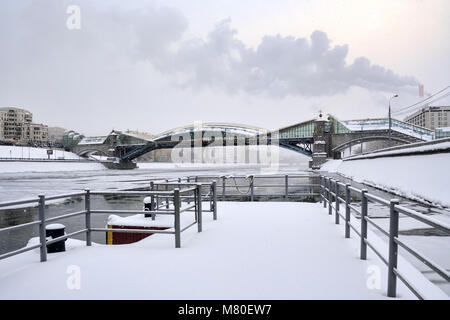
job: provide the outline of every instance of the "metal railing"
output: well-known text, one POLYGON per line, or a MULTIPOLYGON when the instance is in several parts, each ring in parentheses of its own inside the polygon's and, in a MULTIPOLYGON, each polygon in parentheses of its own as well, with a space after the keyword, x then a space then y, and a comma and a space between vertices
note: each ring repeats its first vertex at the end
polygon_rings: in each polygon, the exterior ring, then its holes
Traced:
POLYGON ((420 299, 424 299, 422 295, 414 286, 397 268, 399 246, 404 249, 414 257, 434 271, 446 281, 450 283, 450 274, 442 267, 418 251, 399 239, 399 214, 403 214, 439 230, 450 235, 450 225, 429 217, 424 216, 418 212, 401 206, 398 199, 394 199, 386 200, 370 193, 365 189, 359 189, 352 186, 348 183, 343 183, 326 176, 320 176, 320 201, 325 209, 328 203, 328 214, 332 215, 334 209, 336 225, 340 223, 340 218, 344 219, 345 227, 345 238, 350 238, 350 234, 351 228, 360 238, 360 259, 367 260, 367 247, 373 250, 376 255, 388 266, 387 293, 388 297, 396 297, 397 287, 397 277, 420 299), (389 208, 390 215, 389 220, 389 231, 387 231, 377 224, 368 216, 368 202, 370 201, 377 203, 389 208), (388 257, 384 256, 367 237, 368 224, 374 227, 384 235, 388 237, 388 257), (351 221, 351 211, 353 211, 361 217, 361 221, 359 230, 351 221), (352 192, 358 195, 361 200, 361 210, 353 205, 351 200, 352 192), (340 206, 341 202, 345 207, 345 214, 342 214, 340 206))
MULTIPOLYGON (((179 178, 175 180, 171 180, 167 179, 163 182, 157 181, 150 181, 150 190, 155 191, 160 191, 162 188, 165 192, 177 187, 197 187, 197 192, 193 195, 180 196, 181 198, 189 204, 193 200, 196 204, 199 196, 204 201, 209 201, 209 208, 207 209, 202 208, 202 212, 211 212, 213 215, 213 220, 217 220, 217 185, 216 181, 199 183, 196 177, 192 183, 190 176, 185 178, 179 178), (209 191, 204 195, 205 190, 209 191), (187 182, 183 182, 184 179, 187 182)), ((157 194, 157 195, 151 197, 151 208, 156 208, 156 210, 160 210, 163 208, 169 209, 170 203, 169 198, 157 194)), ((193 211, 192 208, 186 211, 193 211)), ((154 219, 155 215, 152 215, 152 219, 154 219)))
POLYGON ((86 246, 92 246, 91 232, 149 233, 172 234, 175 238, 175 248, 181 248, 181 233, 196 224, 198 232, 202 232, 202 201, 206 200, 211 201, 212 204, 209 211, 213 212, 214 221, 217 219, 217 200, 215 183, 208 184, 204 183, 200 184, 190 183, 177 183, 172 190, 164 191, 91 191, 88 189, 82 192, 77 192, 51 196, 40 195, 36 198, 5 202, 0 203, 0 209, 13 206, 27 204, 38 204, 38 220, 17 225, 0 229, 0 233, 8 232, 32 226, 39 226, 39 244, 31 245, 12 251, 0 255, 0 260, 38 248, 40 248, 40 261, 43 262, 47 260, 47 246, 53 243, 65 240, 71 237, 81 234, 86 234, 86 246), (135 229, 124 229, 96 228, 91 226, 91 214, 114 214, 133 215, 138 214, 151 215, 152 219, 155 219, 156 215, 173 215, 174 219, 173 230, 135 229), (125 195, 159 197, 163 197, 168 200, 167 208, 153 207, 150 211, 140 210, 107 210, 93 209, 91 206, 91 196, 106 196, 108 195, 118 196, 125 195), (81 215, 85 215, 85 227, 81 229, 50 240, 46 236, 46 226, 48 223, 81 215), (46 201, 84 196, 85 210, 68 213, 48 218, 46 215, 46 201), (184 212, 195 212, 195 218, 193 222, 181 228, 181 222, 180 215, 184 212), (202 190, 207 186, 214 192, 209 197, 202 194, 202 190), (189 200, 188 205, 182 206, 189 200), (190 206, 190 200, 194 201, 190 206))
POLYGON ((226 175, 216 176, 212 175, 194 176, 188 178, 197 181, 211 180, 218 181, 217 186, 220 200, 225 201, 236 196, 245 196, 250 201, 255 201, 257 197, 263 196, 267 198, 276 197, 285 201, 291 200, 297 197, 320 197, 320 184, 311 182, 311 180, 318 180, 318 175, 293 174, 277 175, 273 175, 226 175), (266 192, 258 195, 257 190, 268 188, 281 191, 281 193, 274 193, 266 192), (276 180, 274 179, 282 180, 281 183, 275 183, 259 182, 262 180, 276 180), (306 183, 291 182, 295 179, 305 179, 310 180, 306 183), (298 188, 303 188, 307 192, 295 192, 298 188), (237 195, 230 192, 236 191, 237 195), (227 184, 228 181, 232 182, 227 184))

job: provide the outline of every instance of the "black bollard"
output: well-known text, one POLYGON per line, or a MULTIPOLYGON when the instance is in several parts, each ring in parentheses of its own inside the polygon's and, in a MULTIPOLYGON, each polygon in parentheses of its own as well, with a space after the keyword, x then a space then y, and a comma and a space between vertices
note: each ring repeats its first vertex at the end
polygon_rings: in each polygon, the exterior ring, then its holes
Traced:
MULTIPOLYGON (((65 226, 61 224, 51 224, 46 226, 46 238, 50 237, 53 239, 60 237, 65 235, 65 226)), ((65 243, 66 239, 47 245, 47 252, 49 253, 64 252, 65 250, 65 243)))
MULTIPOLYGON (((152 202, 151 197, 145 197, 143 203, 144 201, 144 211, 150 211, 148 212, 152 211, 152 202)), ((147 217, 151 217, 152 214, 150 213, 145 213, 144 216, 147 217)))

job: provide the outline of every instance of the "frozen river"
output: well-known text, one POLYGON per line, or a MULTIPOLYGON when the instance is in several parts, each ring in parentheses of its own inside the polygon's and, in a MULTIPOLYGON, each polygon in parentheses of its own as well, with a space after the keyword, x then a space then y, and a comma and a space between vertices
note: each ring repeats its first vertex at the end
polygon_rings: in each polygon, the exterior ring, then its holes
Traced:
MULTIPOLYGON (((133 170, 113 170, 67 171, 45 172, 25 172, 1 173, 0 186, 0 202, 9 201, 36 196, 40 194, 51 195, 82 190, 88 188, 92 190, 107 190, 130 189, 134 188, 147 187, 151 178, 176 178, 189 175, 228 174, 258 174, 271 172, 261 167, 248 165, 236 166, 213 166, 209 165, 194 167, 162 163, 158 164, 140 164, 140 168, 133 170)), ((289 165, 280 166, 276 172, 287 173, 300 173, 307 169, 307 162, 302 165, 291 166, 289 165)))
MULTIPOLYGON (((275 171, 270 172, 258 166, 243 165, 223 166, 216 166, 206 165, 197 167, 158 163, 156 164, 141 164, 139 169, 131 170, 106 170, 38 172, 27 172, 3 173, 0 182, 0 202, 36 197, 41 193, 47 196, 75 192, 88 188, 92 190, 124 190, 149 187, 149 179, 160 178, 174 178, 198 175, 237 175, 277 173, 304 173, 307 165, 301 166, 293 166, 287 165, 280 167, 275 171)), ((38 219, 38 211, 36 206, 28 207, 11 208, 0 210, 0 228, 30 222, 38 219)), ((91 202, 92 208, 112 209, 116 210, 121 209, 142 209, 142 199, 138 197, 113 197, 93 196, 91 202)), ((0 234, 0 254, 23 247, 31 237, 37 235, 37 228, 31 227, 0 234)), ((84 200, 80 197, 67 199, 61 202, 51 203, 46 209, 47 218, 67 213, 84 210, 84 200)), ((84 217, 79 216, 63 220, 66 227, 66 232, 69 233, 84 228, 84 217)), ((108 214, 99 214, 92 216, 93 227, 105 227, 108 214)), ((93 241, 100 243, 105 243, 105 234, 94 233, 93 241)), ((84 235, 76 237, 82 239, 84 235)))

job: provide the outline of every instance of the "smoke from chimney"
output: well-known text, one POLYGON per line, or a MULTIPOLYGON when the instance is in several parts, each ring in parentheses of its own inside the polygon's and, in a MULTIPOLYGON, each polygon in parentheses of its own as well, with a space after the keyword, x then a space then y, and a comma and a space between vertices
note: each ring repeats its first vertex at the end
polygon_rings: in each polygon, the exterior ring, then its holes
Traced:
POLYGON ((419 97, 423 97, 424 95, 424 86, 423 84, 419 84, 419 97))

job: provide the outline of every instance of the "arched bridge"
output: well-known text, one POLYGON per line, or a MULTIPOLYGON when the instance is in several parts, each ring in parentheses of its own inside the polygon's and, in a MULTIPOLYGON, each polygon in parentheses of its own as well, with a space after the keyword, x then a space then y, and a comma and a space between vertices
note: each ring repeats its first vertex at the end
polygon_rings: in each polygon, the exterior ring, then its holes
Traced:
MULTIPOLYGON (((321 157, 333 157, 347 147, 364 142, 381 140, 385 141, 388 136, 388 119, 372 119, 341 121, 331 115, 325 118, 313 119, 271 131, 252 126, 224 123, 208 123, 200 125, 190 125, 173 129, 152 137, 144 137, 125 132, 114 131, 105 137, 84 138, 73 150, 79 154, 85 154, 92 150, 101 150, 101 153, 119 158, 121 162, 130 162, 136 158, 154 150, 178 147, 191 148, 202 146, 275 145, 306 155, 313 158, 317 155, 321 157), (92 143, 97 139, 99 143, 92 143), (82 142, 87 139, 86 145, 82 142)), ((410 143, 420 141, 427 141, 433 139, 433 131, 393 119, 392 124, 392 140, 398 143, 410 143)))
POLYGON ((221 146, 256 145, 278 145, 285 148, 299 152, 311 157, 313 137, 307 137, 300 139, 282 139, 272 131, 269 131, 261 128, 243 125, 220 123, 207 123, 200 126, 191 125, 177 128, 163 133, 144 144, 132 145, 116 145, 117 155, 123 161, 130 161, 144 154, 154 150, 178 147, 188 148, 213 146, 216 147, 221 146))

